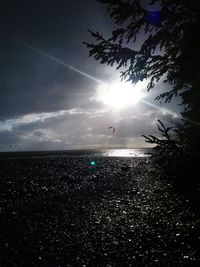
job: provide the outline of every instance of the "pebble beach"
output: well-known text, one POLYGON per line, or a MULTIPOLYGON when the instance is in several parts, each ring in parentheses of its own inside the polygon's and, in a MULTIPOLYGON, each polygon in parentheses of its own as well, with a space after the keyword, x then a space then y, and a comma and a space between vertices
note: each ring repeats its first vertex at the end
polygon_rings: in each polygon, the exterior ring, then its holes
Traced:
POLYGON ((0 227, 1 231, 0 244, 0 266, 41 266, 50 267, 87 266, 200 266, 200 219, 198 214, 193 210, 188 199, 178 194, 172 184, 164 178, 159 168, 154 166, 149 158, 117 157, 50 157, 0 158, 0 227))

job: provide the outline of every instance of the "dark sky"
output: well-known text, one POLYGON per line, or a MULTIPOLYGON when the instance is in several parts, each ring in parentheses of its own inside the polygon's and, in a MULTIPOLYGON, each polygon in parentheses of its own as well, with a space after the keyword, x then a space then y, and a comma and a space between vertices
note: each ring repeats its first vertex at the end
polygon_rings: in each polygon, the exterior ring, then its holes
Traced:
POLYGON ((19 1, 0 0, 0 7, 0 133, 0 151, 13 150, 32 150, 115 147, 140 147, 146 145, 141 135, 155 133, 156 129, 155 124, 156 118, 161 118, 168 122, 179 113, 176 104, 177 100, 164 108, 173 112, 169 112, 152 106, 153 105, 163 106, 152 100, 161 91, 164 85, 160 84, 150 93, 145 98, 151 105, 146 105, 140 102, 135 105, 128 105, 121 109, 115 109, 111 106, 107 105, 98 99, 99 88, 108 84, 116 83, 119 79, 119 71, 95 61, 88 57, 88 52, 82 42, 91 40, 86 29, 97 30, 107 37, 113 28, 113 24, 107 13, 106 8, 94 0, 65 0, 49 1, 45 0, 31 1, 19 1), (107 128, 112 125, 116 128, 115 135, 111 135, 107 128))

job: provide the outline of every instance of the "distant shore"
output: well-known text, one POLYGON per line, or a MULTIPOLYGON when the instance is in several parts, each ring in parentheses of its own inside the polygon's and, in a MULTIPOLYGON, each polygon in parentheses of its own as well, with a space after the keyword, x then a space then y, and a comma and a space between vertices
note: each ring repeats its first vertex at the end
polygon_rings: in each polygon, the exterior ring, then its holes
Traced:
POLYGON ((94 155, 69 157, 51 155, 51 157, 33 157, 9 159, 5 158, 0 160, 0 185, 1 245, 0 266, 46 266, 50 267, 58 266, 197 266, 200 262, 198 251, 200 240, 199 224, 200 220, 191 208, 188 200, 178 195, 172 185, 168 181, 163 179, 161 171, 153 166, 150 160, 146 158, 118 157, 95 157, 94 155))
POLYGON ((53 150, 33 151, 6 151, 0 152, 0 158, 4 158, 23 157, 41 157, 45 156, 49 157, 60 156, 98 156, 119 157, 144 157, 148 156, 148 153, 152 151, 152 148, 132 148, 120 149, 122 148, 117 149, 113 149, 109 148, 111 149, 81 149, 61 150, 53 150))

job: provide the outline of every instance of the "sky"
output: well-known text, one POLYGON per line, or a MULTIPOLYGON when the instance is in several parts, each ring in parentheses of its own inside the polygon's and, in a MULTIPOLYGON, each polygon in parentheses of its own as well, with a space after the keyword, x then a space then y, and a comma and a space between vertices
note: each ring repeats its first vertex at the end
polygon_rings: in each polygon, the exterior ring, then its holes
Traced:
POLYGON ((120 71, 107 65, 103 65, 88 56, 88 50, 82 42, 88 42, 92 41, 87 29, 100 32, 107 38, 113 29, 113 23, 108 15, 104 6, 95 0, 59 0, 55 1, 43 0, 28 1, 22 0, 17 1, 1 0, 0 5, 0 134, 0 151, 48 150, 102 148, 136 148, 149 146, 141 135, 157 134, 156 120, 161 119, 164 123, 169 124, 175 120, 180 120, 180 108, 178 104, 182 100, 178 98, 168 105, 154 101, 155 96, 166 90, 168 85, 160 82, 147 94, 146 89, 146 81, 139 83, 134 87, 127 83, 120 83, 120 71), (115 128, 115 132, 107 128, 111 126, 115 128))

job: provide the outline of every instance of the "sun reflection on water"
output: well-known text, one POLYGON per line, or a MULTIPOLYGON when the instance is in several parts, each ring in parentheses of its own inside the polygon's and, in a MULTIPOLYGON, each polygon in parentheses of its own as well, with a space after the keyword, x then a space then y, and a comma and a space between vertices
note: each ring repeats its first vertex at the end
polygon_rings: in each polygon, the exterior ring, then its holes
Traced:
POLYGON ((147 149, 109 149, 111 150, 106 150, 102 152, 103 156, 110 157, 146 157, 149 155, 145 154, 148 152, 147 149))

